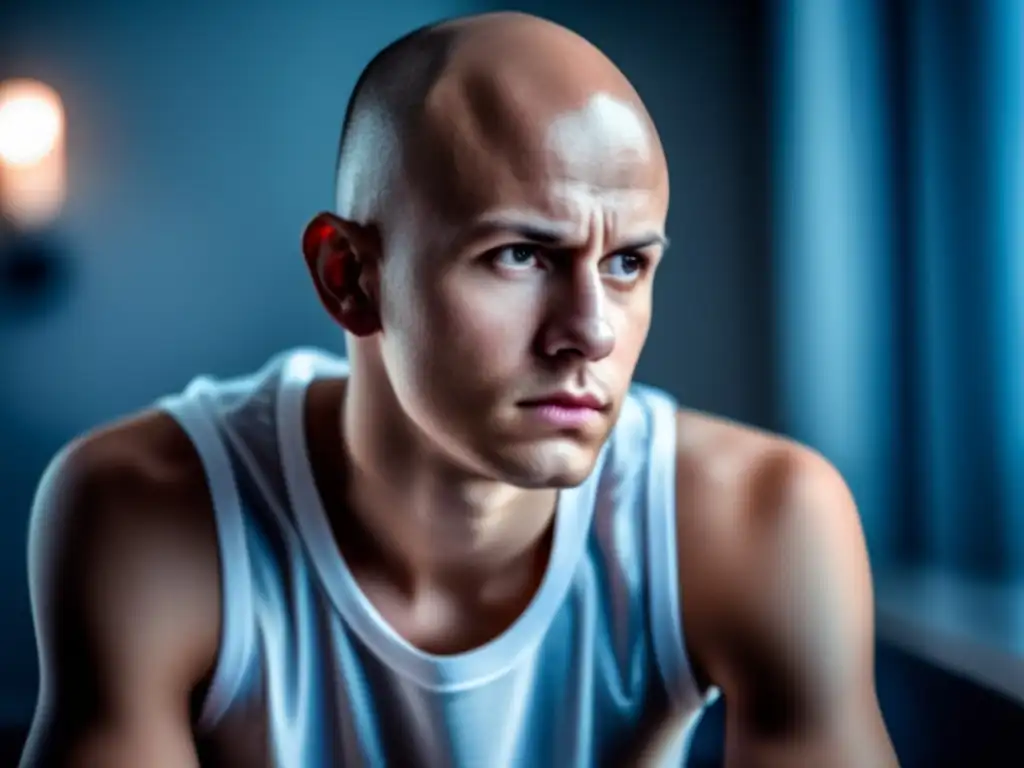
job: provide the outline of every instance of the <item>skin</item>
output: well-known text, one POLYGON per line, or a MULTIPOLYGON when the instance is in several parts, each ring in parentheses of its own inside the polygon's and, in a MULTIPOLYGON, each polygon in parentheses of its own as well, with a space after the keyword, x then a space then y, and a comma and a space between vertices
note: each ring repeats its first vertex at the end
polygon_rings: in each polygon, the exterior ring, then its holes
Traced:
MULTIPOLYGON (((338 212, 317 215, 303 236, 304 256, 321 302, 347 334, 353 372, 349 382, 316 382, 306 402, 310 460, 344 556, 368 597, 397 631, 424 650, 452 653, 478 646, 502 632, 528 603, 544 571, 557 492, 587 478, 625 397, 651 321, 652 283, 663 252, 669 188, 664 152, 640 99, 621 73, 591 45, 558 26, 519 14, 492 14, 457 22, 444 67, 424 93, 406 94, 415 111, 381 101, 365 135, 393 141, 390 166, 358 132, 340 178, 338 212), (522 402, 565 388, 596 395, 607 405, 601 419, 584 429, 557 430, 532 418, 522 402)), ((731 766, 883 766, 896 764, 874 691, 871 579, 857 512, 841 476, 823 459, 800 445, 707 415, 680 411, 676 486, 680 590, 688 650, 701 684, 721 687, 727 702, 726 763, 731 766)), ((215 535, 201 467, 186 438, 167 416, 148 412, 86 436, 62 451, 45 475, 34 507, 30 546, 33 598, 43 675, 39 707, 24 765, 196 766, 192 721, 216 657, 220 602, 215 535)), ((666 729, 685 713, 666 713, 666 729)))

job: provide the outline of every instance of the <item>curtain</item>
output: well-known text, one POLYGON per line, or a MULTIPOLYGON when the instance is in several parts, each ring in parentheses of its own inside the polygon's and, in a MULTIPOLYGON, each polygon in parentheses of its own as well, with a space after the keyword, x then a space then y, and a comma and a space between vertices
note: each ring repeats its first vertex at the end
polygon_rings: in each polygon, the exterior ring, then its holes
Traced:
POLYGON ((781 0, 775 5, 772 56, 776 336, 782 428, 821 451, 842 471, 856 496, 875 569, 915 565, 986 578, 1024 578, 1024 96, 1024 4, 1018 0, 904 0, 781 0))

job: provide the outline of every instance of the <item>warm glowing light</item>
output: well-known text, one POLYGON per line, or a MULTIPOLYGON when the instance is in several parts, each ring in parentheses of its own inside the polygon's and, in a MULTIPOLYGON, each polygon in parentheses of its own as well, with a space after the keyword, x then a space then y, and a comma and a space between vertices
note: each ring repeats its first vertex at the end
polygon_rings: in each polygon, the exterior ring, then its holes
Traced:
POLYGON ((17 227, 33 228, 46 225, 55 218, 63 204, 66 190, 64 144, 65 124, 64 109, 59 95, 50 87, 37 81, 19 79, 0 83, 0 212, 17 227))

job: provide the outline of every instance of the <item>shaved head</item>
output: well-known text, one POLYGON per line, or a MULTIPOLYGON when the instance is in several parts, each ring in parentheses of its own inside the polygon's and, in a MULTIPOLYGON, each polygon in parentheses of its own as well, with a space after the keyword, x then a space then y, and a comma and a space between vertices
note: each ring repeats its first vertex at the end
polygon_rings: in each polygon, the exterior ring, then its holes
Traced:
POLYGON ((336 186, 337 194, 336 208, 339 215, 355 220, 366 218, 367 200, 379 198, 379 187, 386 183, 386 167, 399 159, 397 143, 404 132, 399 127, 413 115, 418 98, 426 92, 444 66, 454 33, 442 23, 422 27, 396 40, 377 53, 360 74, 351 94, 344 119, 339 143, 336 186))
POLYGON ((586 39, 556 24, 520 13, 495 13, 453 20, 420 29, 388 47, 368 65, 350 101, 339 153, 336 208, 313 219, 302 246, 317 292, 331 316, 346 330, 353 374, 350 386, 353 423, 372 414, 376 430, 387 420, 391 452, 401 445, 461 472, 526 488, 578 484, 589 473, 626 394, 649 327, 654 272, 668 242, 664 234, 669 188, 665 158, 655 127, 635 90, 615 65, 586 39), (586 392, 607 405, 600 418, 571 428, 540 421, 524 403, 563 389, 586 392))
MULTIPOLYGON (((544 19, 520 13, 502 12, 461 18, 421 27, 385 47, 366 67, 352 92, 343 127, 338 156, 336 213, 343 217, 362 222, 379 221, 396 175, 402 175, 404 185, 412 181, 432 184, 472 164, 471 151, 501 153, 504 159, 517 161, 507 170, 512 174, 527 174, 539 151, 550 149, 609 157, 608 136, 585 128, 602 122, 652 155, 662 152, 655 128, 630 82, 600 50, 572 31, 544 19)), ((471 186, 472 180, 464 177, 462 187, 471 186)))

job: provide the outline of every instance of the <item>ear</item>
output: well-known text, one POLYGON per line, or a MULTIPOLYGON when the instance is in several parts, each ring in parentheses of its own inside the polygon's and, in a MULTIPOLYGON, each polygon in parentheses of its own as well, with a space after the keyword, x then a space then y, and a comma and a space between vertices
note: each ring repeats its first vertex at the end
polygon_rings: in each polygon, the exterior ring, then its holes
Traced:
POLYGON ((319 213, 306 227, 302 240, 303 254, 321 302, 332 317, 345 329, 356 336, 368 336, 380 330, 380 320, 376 299, 376 289, 373 283, 379 258, 378 240, 365 228, 329 213, 319 213))

